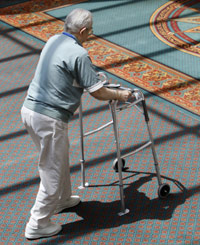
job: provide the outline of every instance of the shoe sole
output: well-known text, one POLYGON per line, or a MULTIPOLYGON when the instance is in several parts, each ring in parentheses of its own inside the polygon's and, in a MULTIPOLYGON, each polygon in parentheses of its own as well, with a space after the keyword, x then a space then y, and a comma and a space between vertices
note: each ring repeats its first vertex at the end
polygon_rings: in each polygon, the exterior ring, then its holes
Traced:
POLYGON ((40 234, 36 235, 29 235, 25 233, 25 237, 29 240, 33 240, 36 239, 49 237, 57 234, 62 230, 62 226, 60 229, 49 234, 47 234, 43 235, 45 234, 41 235, 43 234, 38 235, 40 234))

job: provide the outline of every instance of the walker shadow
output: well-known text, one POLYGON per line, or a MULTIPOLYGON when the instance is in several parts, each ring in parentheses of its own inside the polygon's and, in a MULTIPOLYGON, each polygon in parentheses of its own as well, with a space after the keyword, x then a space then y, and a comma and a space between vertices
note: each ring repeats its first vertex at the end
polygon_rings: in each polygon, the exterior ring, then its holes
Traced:
POLYGON ((83 219, 75 222, 63 225, 63 229, 60 234, 58 238, 51 239, 51 242, 56 242, 57 239, 61 239, 65 241, 100 230, 117 227, 126 224, 132 224, 136 222, 144 219, 148 219, 167 220, 171 219, 176 208, 180 205, 184 204, 186 200, 196 193, 200 193, 200 185, 194 187, 190 189, 180 188, 181 192, 171 194, 165 199, 153 198, 155 199, 150 199, 145 193, 138 191, 138 188, 147 182, 148 182, 155 176, 150 174, 150 175, 143 177, 132 183, 128 187, 124 189, 125 197, 125 201, 126 207, 130 209, 129 213, 123 216, 118 216, 118 212, 120 211, 120 201, 116 200, 112 202, 88 201, 83 202, 78 206, 67 211, 68 212, 74 212, 83 219))

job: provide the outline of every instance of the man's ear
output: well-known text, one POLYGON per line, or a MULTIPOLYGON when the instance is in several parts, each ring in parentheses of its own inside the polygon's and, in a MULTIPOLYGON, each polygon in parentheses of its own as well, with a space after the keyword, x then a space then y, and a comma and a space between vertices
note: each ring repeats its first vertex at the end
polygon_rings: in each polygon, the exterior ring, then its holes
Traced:
POLYGON ((80 33, 82 36, 83 32, 88 28, 84 27, 80 30, 80 33))

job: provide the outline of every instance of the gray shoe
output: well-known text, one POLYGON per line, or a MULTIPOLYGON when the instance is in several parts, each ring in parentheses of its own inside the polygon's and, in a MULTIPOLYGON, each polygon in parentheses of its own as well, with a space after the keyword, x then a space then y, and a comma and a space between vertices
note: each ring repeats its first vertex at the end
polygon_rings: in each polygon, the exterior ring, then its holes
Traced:
POLYGON ((57 224, 49 223, 47 227, 43 228, 35 229, 31 227, 27 224, 26 226, 25 233, 25 237, 28 239, 36 239, 44 237, 49 237, 55 235, 61 231, 62 227, 61 225, 57 224))
POLYGON ((78 196, 74 196, 76 195, 72 196, 63 204, 59 204, 56 208, 54 212, 54 214, 60 213, 62 210, 73 207, 79 204, 80 202, 80 197, 78 196))

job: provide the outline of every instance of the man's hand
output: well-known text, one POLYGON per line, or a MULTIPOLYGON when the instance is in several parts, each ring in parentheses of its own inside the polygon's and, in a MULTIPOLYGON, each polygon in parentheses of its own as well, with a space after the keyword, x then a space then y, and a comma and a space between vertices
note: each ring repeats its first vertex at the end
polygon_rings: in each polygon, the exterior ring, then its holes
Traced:
POLYGON ((124 102, 125 102, 132 96, 132 92, 129 90, 112 89, 104 87, 102 87, 96 91, 91 93, 92 96, 99 100, 118 100, 124 102))
POLYGON ((117 95, 118 98, 116 99, 123 102, 125 102, 132 96, 132 92, 129 90, 117 90, 118 97, 117 95))

